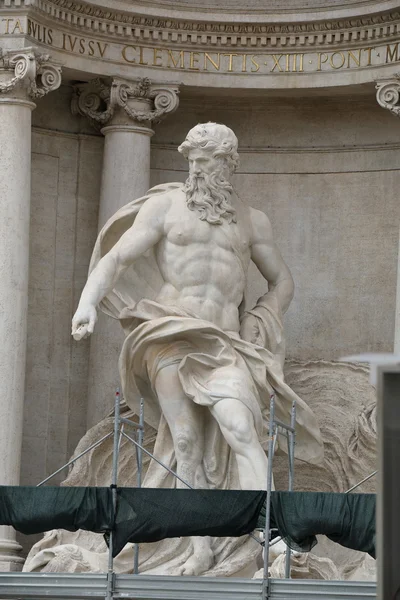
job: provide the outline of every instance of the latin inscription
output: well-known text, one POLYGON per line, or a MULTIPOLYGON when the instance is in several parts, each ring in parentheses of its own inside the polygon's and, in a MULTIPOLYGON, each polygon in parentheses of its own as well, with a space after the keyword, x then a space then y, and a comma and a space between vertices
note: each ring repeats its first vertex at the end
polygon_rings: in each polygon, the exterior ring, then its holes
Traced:
POLYGON ((25 34, 26 32, 23 23, 23 19, 10 17, 12 18, 0 18, 0 35, 10 35, 25 34))
POLYGON ((0 35, 6 36, 25 35, 46 46, 53 47, 67 53, 129 65, 168 69, 172 71, 248 74, 299 74, 304 73, 351 70, 396 63, 400 62, 400 53, 399 42, 378 46, 370 46, 351 50, 347 49, 325 52, 306 52, 302 53, 270 52, 265 53, 196 51, 164 47, 153 47, 136 44, 121 44, 63 32, 43 25, 30 18, 17 18, 9 17, 0 19, 0 35))
POLYGON ((298 73, 333 70, 354 69, 381 64, 386 64, 400 61, 400 55, 399 42, 383 47, 369 47, 353 50, 346 50, 326 53, 322 52, 314 53, 273 53, 257 54, 244 53, 200 52, 162 48, 150 48, 137 45, 125 45, 121 51, 123 61, 130 64, 154 67, 160 67, 178 70, 231 73, 298 73))

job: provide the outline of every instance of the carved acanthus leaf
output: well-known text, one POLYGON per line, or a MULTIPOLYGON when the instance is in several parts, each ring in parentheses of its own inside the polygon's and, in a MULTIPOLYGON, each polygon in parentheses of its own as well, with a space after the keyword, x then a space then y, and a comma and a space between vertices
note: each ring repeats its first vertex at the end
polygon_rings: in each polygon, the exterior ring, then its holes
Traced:
POLYGON ((38 53, 34 48, 26 48, 22 50, 8 50, 0 49, 0 73, 3 77, 0 81, 0 93, 6 94, 19 89, 25 89, 28 96, 33 99, 39 98, 56 89, 61 85, 61 67, 50 60, 50 56, 38 53))
POLYGON ((75 86, 75 92, 72 103, 72 113, 80 114, 89 118, 94 126, 98 128, 103 126, 111 120, 117 108, 121 108, 134 123, 156 123, 161 121, 163 117, 176 110, 179 104, 178 96, 179 90, 177 86, 167 86, 155 87, 148 78, 143 78, 136 81, 128 81, 116 78, 109 83, 101 79, 95 79, 87 84, 75 86))
POLYGON ((400 74, 396 74, 392 79, 388 80, 378 81, 376 84, 377 91, 376 96, 378 102, 380 106, 387 109, 396 116, 400 116, 400 74))

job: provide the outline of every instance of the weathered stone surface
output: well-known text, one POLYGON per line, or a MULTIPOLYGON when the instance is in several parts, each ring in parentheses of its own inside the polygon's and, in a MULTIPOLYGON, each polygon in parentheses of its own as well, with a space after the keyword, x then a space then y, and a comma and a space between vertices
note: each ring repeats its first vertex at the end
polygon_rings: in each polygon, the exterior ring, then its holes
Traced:
MULTIPOLYGON (((376 424, 375 419, 375 393, 369 383, 368 370, 365 366, 324 361, 298 362, 290 361, 285 368, 286 377, 295 391, 301 395, 318 416, 325 447, 325 460, 321 466, 311 466, 296 460, 295 488, 299 490, 343 492, 372 472, 375 467, 376 424)), ((93 534, 74 534, 58 531, 49 534, 32 549, 25 566, 26 570, 56 570, 61 568, 59 553, 65 561, 64 569, 72 572, 89 569, 100 570, 105 569, 106 553, 101 537, 93 534), (84 551, 82 557, 74 558, 80 549, 84 551)), ((293 576, 326 579, 355 579, 360 578, 371 579, 375 578, 375 562, 364 554, 346 549, 320 536, 318 544, 310 555, 295 555, 293 576)), ((108 439, 100 448, 92 451, 73 467, 64 485, 108 485, 110 481, 112 442, 108 439)), ((153 544, 141 547, 141 572, 162 573, 166 568, 161 565, 173 557, 174 540, 166 540, 153 556, 153 544)), ((232 556, 224 561, 222 553, 220 565, 209 571, 207 575, 238 575, 244 563, 249 564, 249 553, 255 560, 260 551, 250 539, 246 546, 247 556, 232 556)), ((136 485, 136 468, 133 448, 122 440, 119 480, 121 485, 136 485)), ((75 449, 77 454, 112 429, 112 419, 108 418, 90 430, 75 449)), ((287 458, 277 457, 274 473, 277 489, 284 489, 287 484, 287 458)), ((128 545, 115 562, 117 572, 132 572, 133 550, 128 545)), ((274 564, 274 573, 279 577, 283 572, 283 558, 278 557, 275 549, 271 554, 274 564)), ((145 436, 145 448, 151 451, 155 440, 155 431, 147 428, 145 436)), ((360 491, 374 491, 375 483, 373 479, 361 487, 360 491)), ((146 469, 150 460, 146 457, 144 463, 146 469)), ((253 576, 249 569, 245 575, 253 576)))
MULTIPOLYGON (((36 106, 31 100, 39 99, 49 92, 58 88, 61 82, 61 68, 50 61, 50 57, 39 53, 32 48, 21 50, 0 48, 0 211, 2 215, 0 230, 0 268, 1 274, 0 297, 0 335, 2 342, 0 358, 0 421, 1 425, 0 448, 0 479, 3 485, 19 485, 20 475, 27 327, 29 262, 29 222, 31 191, 31 112, 36 106)), ((23 560, 19 555, 21 548, 15 541, 15 532, 9 527, 0 527, 0 569, 8 571, 20 570, 23 560)))

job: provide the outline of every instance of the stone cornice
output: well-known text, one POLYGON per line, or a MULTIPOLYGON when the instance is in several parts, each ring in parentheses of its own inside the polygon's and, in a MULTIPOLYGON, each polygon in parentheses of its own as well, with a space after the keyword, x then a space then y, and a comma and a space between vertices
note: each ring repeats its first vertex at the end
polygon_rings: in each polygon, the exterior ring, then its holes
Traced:
POLYGON ((130 13, 135 12, 145 15, 180 19, 183 15, 188 19, 199 20, 203 19, 217 21, 225 20, 233 22, 242 22, 245 15, 247 21, 256 22, 275 21, 296 22, 315 19, 351 17, 362 14, 375 13, 398 8, 397 0, 289 0, 267 0, 248 0, 244 4, 242 0, 205 0, 196 3, 192 0, 82 0, 87 4, 102 8, 106 10, 111 8, 120 12, 130 13))
POLYGON ((253 22, 241 23, 212 20, 199 13, 199 20, 145 16, 133 7, 131 12, 104 8, 83 0, 0 0, 0 36, 9 47, 12 39, 12 47, 34 44, 51 53, 54 58, 64 65, 67 74, 74 72, 74 78, 84 81, 100 76, 133 79, 144 77, 154 78, 161 83, 175 82, 187 86, 214 88, 231 87, 265 89, 332 87, 372 82, 381 77, 389 77, 400 67, 400 8, 362 15, 350 19, 312 20, 296 23, 253 22), (286 83, 289 77, 297 78, 293 86, 286 83))
MULTIPOLYGON (((263 146, 243 147, 239 146, 239 154, 241 155, 250 154, 248 155, 259 154, 263 155, 270 154, 274 155, 279 154, 286 154, 290 155, 299 154, 327 154, 352 153, 376 152, 381 151, 400 151, 400 142, 389 142, 386 144, 381 143, 371 144, 364 144, 320 146, 280 146, 276 145, 270 146, 263 146)), ((152 143, 153 150, 159 150, 167 152, 177 152, 179 144, 172 144, 152 143)))
MULTIPOLYGON (((116 37, 138 43, 181 45, 198 48, 230 47, 253 50, 259 48, 267 49, 282 48, 302 51, 306 48, 334 48, 343 45, 355 45, 385 41, 400 35, 400 9, 386 12, 345 19, 320 20, 297 23, 240 23, 160 18, 131 13, 109 10, 74 0, 23 0, 24 6, 30 6, 32 12, 41 13, 56 23, 67 25, 83 35, 93 34, 116 37)), ((14 0, 7 0, 7 6, 21 7, 21 3, 14 0)), ((0 9, 5 1, 0 0, 0 9)))
MULTIPOLYGON (((369 152, 373 153, 378 152, 398 152, 400 149, 400 142, 389 142, 387 143, 365 144, 318 146, 281 146, 277 145, 269 146, 250 146, 243 147, 239 146, 239 155, 246 155, 259 154, 263 155, 268 154, 274 155, 277 154, 286 154, 290 156, 294 154, 323 154, 362 153, 369 152)), ((32 126, 32 131, 34 134, 65 138, 77 140, 80 139, 94 140, 100 144, 103 144, 103 137, 96 132, 90 133, 76 133, 45 128, 40 126, 32 126)), ((176 155, 179 144, 167 144, 159 142, 152 142, 152 149, 158 151, 175 153, 176 155)), ((185 162, 185 170, 187 170, 187 166, 185 162)))

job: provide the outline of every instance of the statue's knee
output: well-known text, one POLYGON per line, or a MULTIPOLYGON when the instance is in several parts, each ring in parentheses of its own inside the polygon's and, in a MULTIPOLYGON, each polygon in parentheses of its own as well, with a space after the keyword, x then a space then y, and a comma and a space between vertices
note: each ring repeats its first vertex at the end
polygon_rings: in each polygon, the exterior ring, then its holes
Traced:
POLYGON ((231 422, 230 432, 234 437, 237 443, 243 445, 247 445, 251 443, 256 435, 253 422, 252 417, 235 415, 231 422))
POLYGON ((186 429, 187 430, 182 430, 176 433, 174 437, 175 444, 175 448, 177 459, 191 459, 196 456, 197 444, 197 435, 194 430, 186 429))

